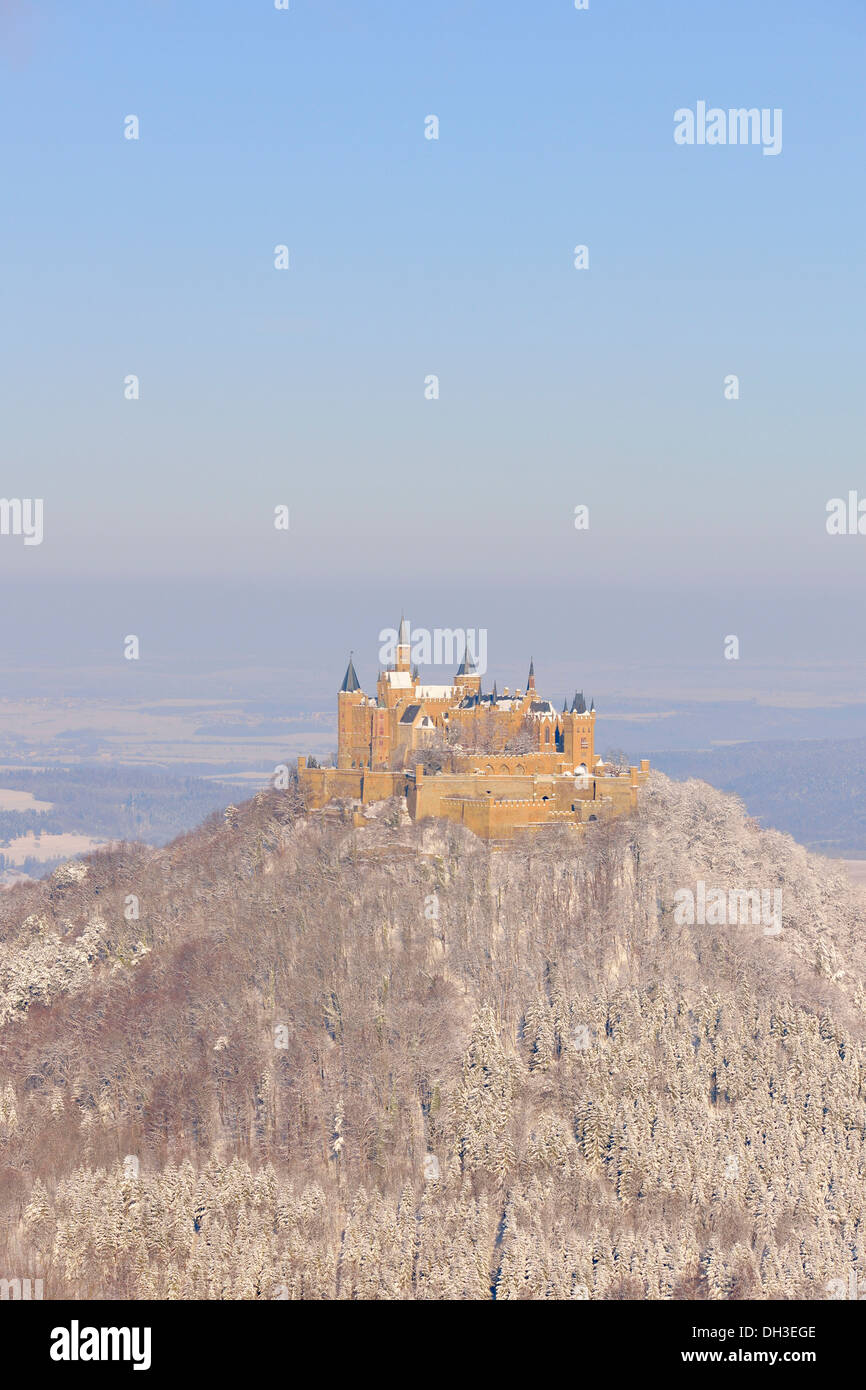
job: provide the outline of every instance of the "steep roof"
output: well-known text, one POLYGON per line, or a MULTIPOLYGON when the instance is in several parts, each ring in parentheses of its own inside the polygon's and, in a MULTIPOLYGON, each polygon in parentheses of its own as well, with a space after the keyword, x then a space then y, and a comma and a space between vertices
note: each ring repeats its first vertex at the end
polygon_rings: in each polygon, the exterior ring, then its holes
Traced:
POLYGON ((352 657, 350 653, 350 658, 344 679, 340 687, 340 692, 353 692, 361 689, 353 663, 352 657))
POLYGON ((535 700, 530 703, 530 712, 538 714, 555 715, 556 711, 551 702, 547 700, 535 700))
POLYGON ((477 670, 475 662, 470 651, 468 638, 467 634, 465 645, 465 649, 463 658, 457 670, 456 675, 461 676, 476 674, 477 670))

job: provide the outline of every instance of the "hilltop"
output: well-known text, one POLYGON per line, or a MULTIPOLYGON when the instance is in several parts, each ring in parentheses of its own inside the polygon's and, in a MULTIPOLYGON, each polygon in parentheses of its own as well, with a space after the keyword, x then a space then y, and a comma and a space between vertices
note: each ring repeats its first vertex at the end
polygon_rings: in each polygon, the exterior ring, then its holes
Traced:
POLYGON ((553 829, 495 850, 457 824, 409 820, 399 799, 379 803, 357 829, 348 803, 304 815, 296 787, 261 793, 164 848, 119 844, 0 895, 0 1210, 3 1268, 45 1280, 45 1297, 320 1298, 812 1298, 862 1264, 866 1033, 864 898, 838 868, 749 819, 737 799, 698 782, 672 783, 656 772, 641 790, 639 815, 590 826, 580 837, 553 829), (675 896, 698 886, 782 892, 782 932, 761 925, 680 925, 675 896))

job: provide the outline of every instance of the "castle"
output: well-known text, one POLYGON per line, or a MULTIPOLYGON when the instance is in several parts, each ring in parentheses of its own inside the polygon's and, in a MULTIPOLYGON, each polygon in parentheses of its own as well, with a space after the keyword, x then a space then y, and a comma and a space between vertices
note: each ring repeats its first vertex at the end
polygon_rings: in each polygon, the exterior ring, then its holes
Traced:
MULTIPOLYGON (((649 761, 627 769, 606 765, 594 750, 595 708, 579 694, 560 711, 538 695, 532 661, 525 690, 482 693, 482 679, 468 642, 451 685, 426 684, 411 663, 410 626, 401 617, 394 662, 379 674, 375 698, 362 692, 351 656, 337 699, 338 748, 336 767, 311 766, 303 756, 298 759, 299 784, 308 809, 321 808, 335 798, 355 799, 363 806, 394 796, 404 797, 413 820, 439 816, 462 824, 486 840, 508 840, 518 832, 558 824, 577 830, 586 823, 636 810, 639 786, 648 779, 649 761)), ((358 825, 365 821, 362 809, 354 813, 358 825)))

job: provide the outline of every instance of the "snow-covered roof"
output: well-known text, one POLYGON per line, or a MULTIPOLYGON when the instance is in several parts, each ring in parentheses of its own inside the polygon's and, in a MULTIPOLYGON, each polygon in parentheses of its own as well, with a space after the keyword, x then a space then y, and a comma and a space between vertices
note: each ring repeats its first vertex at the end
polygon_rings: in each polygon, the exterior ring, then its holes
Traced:
POLYGON ((420 685, 417 690, 418 696, 422 699, 427 699, 432 700, 453 698, 453 685, 420 685))
POLYGON ((556 717, 556 712, 555 708, 551 702, 546 700, 531 701, 530 710, 532 714, 542 718, 551 717, 556 717))

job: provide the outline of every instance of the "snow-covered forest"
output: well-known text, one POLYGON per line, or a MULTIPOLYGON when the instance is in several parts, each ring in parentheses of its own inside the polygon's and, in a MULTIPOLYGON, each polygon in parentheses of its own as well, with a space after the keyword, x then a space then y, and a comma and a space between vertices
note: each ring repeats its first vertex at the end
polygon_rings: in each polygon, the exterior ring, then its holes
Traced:
POLYGON ((304 817, 294 792, 264 792, 163 849, 123 844, 0 895, 0 1275, 44 1279, 45 1298, 585 1299, 826 1298, 828 1283, 864 1269, 863 1211, 866 1182, 866 960, 863 897, 832 864, 749 820, 738 801, 703 784, 651 776, 637 818, 592 826, 583 839, 555 830, 499 850, 446 823, 410 824, 395 800, 358 830, 338 806, 304 817), (699 883, 725 891, 782 889, 782 925, 678 925, 674 895, 699 883))

